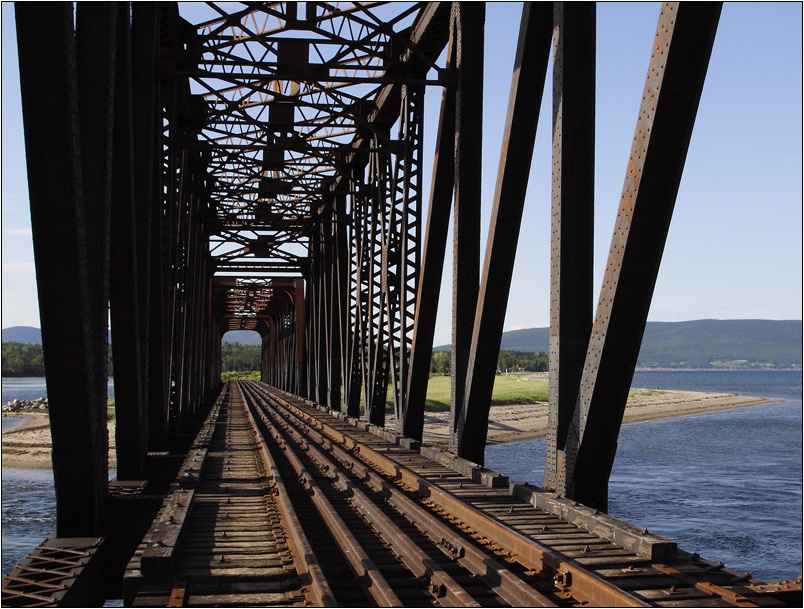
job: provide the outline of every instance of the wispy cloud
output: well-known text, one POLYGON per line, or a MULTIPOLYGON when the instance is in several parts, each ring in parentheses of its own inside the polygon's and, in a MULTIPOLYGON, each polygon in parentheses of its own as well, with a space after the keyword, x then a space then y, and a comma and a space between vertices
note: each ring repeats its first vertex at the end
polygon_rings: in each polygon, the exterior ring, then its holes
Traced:
POLYGON ((6 272, 17 273, 31 273, 35 272, 35 267, 33 262, 20 262, 16 263, 8 263, 2 264, 2 271, 6 272))
POLYGON ((22 195, 2 194, 2 209, 9 211, 21 210, 29 205, 29 201, 28 196, 22 195))
POLYGON ((31 228, 18 228, 14 229, 9 229, 3 230, 3 234, 14 236, 31 236, 32 232, 31 228))

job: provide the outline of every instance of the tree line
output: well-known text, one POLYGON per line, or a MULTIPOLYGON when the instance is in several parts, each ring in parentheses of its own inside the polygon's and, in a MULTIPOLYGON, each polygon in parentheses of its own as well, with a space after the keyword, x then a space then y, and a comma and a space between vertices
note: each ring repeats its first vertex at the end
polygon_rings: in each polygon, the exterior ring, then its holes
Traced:
MULTIPOLYGON (((512 351, 500 351, 498 358, 497 367, 499 373, 522 371, 534 372, 547 371, 549 364, 549 356, 543 352, 539 353, 512 351)), ((451 372, 451 354, 447 351, 435 351, 432 356, 430 370, 431 374, 449 375, 451 372)))
POLYGON ((221 358, 222 372, 239 371, 252 371, 261 369, 261 347, 257 345, 245 345, 238 342, 231 343, 223 342, 221 346, 221 358))
MULTIPOLYGON (((2 375, 10 377, 21 376, 45 376, 41 344, 29 344, 9 342, 2 344, 2 375)), ((233 343, 223 342, 221 348, 222 372, 261 370, 261 347, 256 345, 245 345, 238 342, 233 343)), ((497 367, 500 372, 521 370, 532 372, 548 370, 548 356, 544 353, 533 353, 513 351, 500 351, 497 367)), ((432 356, 430 370, 431 374, 449 375, 451 368, 451 357, 448 351, 435 351, 432 356)), ((110 345, 109 364, 109 374, 112 374, 111 346, 110 345)))
POLYGON ((42 348, 41 344, 29 344, 10 342, 2 344, 2 375, 10 377, 27 376, 45 376, 42 348))
MULTIPOLYGON (((2 344, 2 376, 9 377, 40 377, 45 376, 45 371, 42 348, 42 344, 28 343, 6 342, 2 344)), ((108 346, 108 376, 113 376, 111 345, 108 346)))

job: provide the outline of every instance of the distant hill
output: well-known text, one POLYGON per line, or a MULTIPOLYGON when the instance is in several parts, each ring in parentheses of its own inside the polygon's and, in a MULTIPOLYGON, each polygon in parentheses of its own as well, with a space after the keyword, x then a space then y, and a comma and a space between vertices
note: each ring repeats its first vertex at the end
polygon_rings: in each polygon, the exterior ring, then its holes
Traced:
POLYGON ((258 332, 247 330, 233 330, 226 333, 223 338, 223 342, 232 343, 238 342, 242 345, 257 345, 261 346, 261 338, 258 332))
MULTIPOLYGON (((704 368, 802 367, 802 320, 775 321, 771 320, 696 320, 681 322, 648 322, 638 360, 638 367, 704 368)), ((502 337, 501 350, 548 353, 549 347, 549 328, 532 328, 505 332, 502 337)), ((2 329, 2 342, 41 343, 41 333, 38 328, 18 326, 2 329)), ((260 335, 251 331, 231 331, 225 334, 225 342, 246 345, 260 345, 260 335)), ((449 345, 441 345, 435 350, 449 350, 449 345)))
MULTIPOLYGON (((41 331, 39 328, 24 326, 16 326, 2 329, 2 343, 6 343, 13 342, 27 344, 41 344, 41 331)), ((261 339, 258 333, 251 331, 230 331, 225 334, 225 342, 233 343, 238 342, 244 345, 261 345, 261 339)))
MULTIPOLYGON (((642 367, 701 368, 802 367, 802 320, 696 320, 681 322, 648 322, 645 331, 637 365, 642 367)), ((505 332, 502 337, 501 349, 514 351, 549 352, 549 328, 532 328, 505 332)), ((449 345, 436 347, 436 350, 449 350, 449 345)))
POLYGON ((14 326, 16 327, 2 328, 2 343, 13 342, 27 344, 41 344, 41 331, 39 328, 24 326, 14 326))

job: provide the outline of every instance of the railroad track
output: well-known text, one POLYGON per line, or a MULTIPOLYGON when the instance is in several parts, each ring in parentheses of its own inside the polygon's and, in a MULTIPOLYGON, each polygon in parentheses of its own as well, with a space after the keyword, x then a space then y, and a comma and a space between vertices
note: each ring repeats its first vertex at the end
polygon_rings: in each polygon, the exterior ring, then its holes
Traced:
POLYGON ((630 540, 620 545, 515 496, 504 477, 461 473, 448 454, 430 458, 413 443, 371 433, 367 424, 320 411, 311 403, 256 382, 229 382, 186 461, 174 492, 194 492, 192 514, 172 515, 170 497, 131 567, 140 590, 135 605, 159 604, 172 598, 173 606, 271 604, 330 606, 782 606, 800 599, 801 583, 765 584, 679 551, 657 542, 651 549, 630 540), (170 576, 155 583, 153 564, 170 565, 170 576), (170 562, 154 563, 153 553, 170 554, 170 562), (150 564, 151 578, 142 573, 150 564))
POLYGON ((295 558, 309 552, 302 537, 287 538, 286 531, 301 530, 297 522, 287 521, 288 507, 276 499, 285 495, 281 480, 271 475, 271 462, 265 460, 265 450, 255 436, 252 423, 237 384, 227 384, 197 436, 157 517, 128 567, 124 580, 126 606, 240 606, 303 605, 307 599, 325 604, 327 592, 310 587, 309 571, 316 569, 313 558, 300 565, 295 558))

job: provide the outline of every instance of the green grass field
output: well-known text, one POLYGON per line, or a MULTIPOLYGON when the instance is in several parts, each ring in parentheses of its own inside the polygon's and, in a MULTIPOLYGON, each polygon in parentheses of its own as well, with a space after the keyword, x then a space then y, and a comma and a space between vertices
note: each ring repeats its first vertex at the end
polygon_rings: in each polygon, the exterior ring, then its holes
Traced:
MULTIPOLYGON (((529 380, 525 378, 529 373, 501 375, 496 376, 491 405, 514 404, 528 404, 548 401, 548 382, 544 380, 529 380)), ((429 380, 426 404, 426 408, 432 410, 448 410, 450 406, 451 390, 451 380, 450 376, 432 375, 429 380)))
POLYGON ((221 377, 221 381, 225 382, 229 380, 239 379, 260 381, 260 371, 256 370, 247 372, 237 371, 226 372, 222 373, 221 377))
MULTIPOLYGON (((526 378, 532 373, 514 373, 509 375, 497 375, 495 382, 491 404, 495 405, 514 404, 529 404, 548 401, 548 382, 544 380, 530 380, 526 378)), ((426 402, 426 410, 449 410, 451 397, 451 377, 442 375, 431 375, 429 381, 426 402)), ((245 378, 259 381, 259 372, 255 371, 250 373, 231 372, 222 374, 222 382, 233 378, 245 378)), ((388 407, 393 405, 393 397, 389 390, 387 402, 388 407)), ((361 394, 361 410, 363 406, 363 398, 361 394)))

